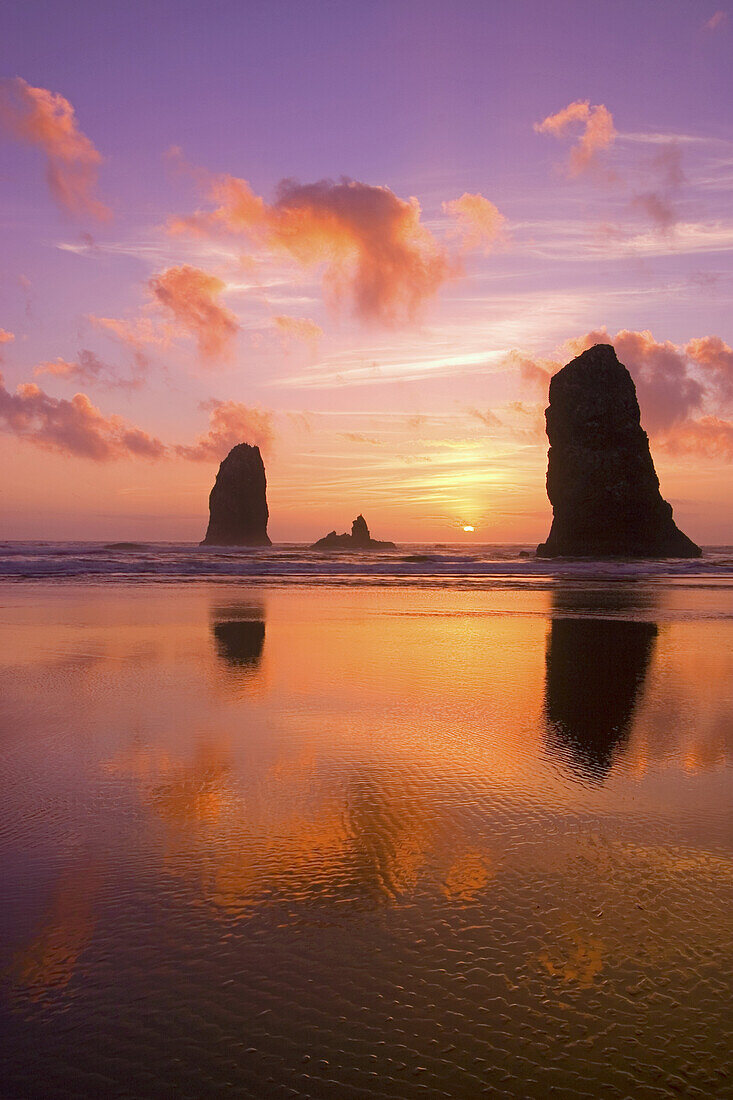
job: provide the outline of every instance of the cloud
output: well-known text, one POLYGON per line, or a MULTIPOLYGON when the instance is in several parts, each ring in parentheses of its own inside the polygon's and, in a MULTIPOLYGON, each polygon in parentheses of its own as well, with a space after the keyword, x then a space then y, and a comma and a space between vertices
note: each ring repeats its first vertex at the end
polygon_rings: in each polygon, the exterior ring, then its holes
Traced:
POLYGON ((110 210, 97 199, 95 194, 99 167, 102 162, 102 157, 89 138, 79 130, 74 109, 67 99, 46 89, 32 86, 20 77, 0 79, 0 126, 15 139, 36 146, 42 150, 47 160, 47 180, 54 199, 62 209, 72 214, 88 216, 100 221, 107 220, 111 215, 110 210))
POLYGON ((4 329, 0 328, 0 363, 3 359, 2 350, 3 345, 13 342, 15 339, 15 334, 4 329))
POLYGON ((121 417, 114 415, 105 417, 84 393, 78 393, 70 400, 52 398, 34 383, 22 384, 13 394, 7 390, 0 374, 0 429, 27 440, 40 447, 70 456, 88 458, 99 462, 122 458, 162 458, 167 448, 156 438, 129 424, 121 417))
POLYGON ((420 309, 456 271, 443 246, 420 221, 421 209, 417 199, 402 200, 387 187, 370 185, 346 178, 302 184, 290 179, 280 182, 273 204, 254 194, 248 182, 231 176, 219 176, 210 183, 210 199, 216 204, 213 211, 170 220, 169 231, 204 236, 235 236, 255 248, 286 256, 306 268, 323 267, 323 286, 329 300, 338 307, 347 302, 358 319, 394 325, 413 318, 420 309))
POLYGON ((728 18, 727 12, 718 9, 704 24, 702 29, 709 31, 714 31, 726 25, 728 18))
POLYGON ((631 201, 631 206, 645 214, 658 231, 664 234, 668 234, 678 221, 678 215, 674 205, 674 198, 686 179, 682 166, 682 151, 678 142, 673 140, 660 147, 651 159, 649 168, 652 178, 658 182, 652 189, 635 195, 631 201))
POLYGON ((169 346, 173 333, 173 326, 165 323, 155 323, 148 317, 140 317, 131 321, 120 319, 88 315, 87 320, 97 329, 109 338, 120 344, 131 353, 139 375, 148 368, 150 361, 144 349, 148 346, 164 348, 169 346))
POLYGON ((565 347, 571 354, 576 355, 597 343, 610 343, 614 346, 619 360, 627 366, 635 382, 644 426, 650 433, 662 432, 687 418, 701 406, 705 393, 704 385, 690 374, 688 361, 684 351, 669 341, 657 342, 648 330, 638 331, 622 330, 612 337, 602 328, 567 342, 565 347))
POLYGON ((218 303, 217 298, 225 288, 225 283, 218 278, 198 268, 187 265, 169 268, 149 280, 149 287, 158 303, 171 313, 182 330, 196 339, 200 355, 204 358, 220 358, 228 355, 239 327, 236 316, 228 309, 218 303))
POLYGON ((442 203, 443 211, 457 222, 455 233, 462 239, 463 247, 469 250, 481 250, 488 253, 505 234, 505 218, 494 204, 479 193, 473 194, 465 192, 460 198, 442 203))
POLYGON ((718 336, 707 336, 689 341, 685 346, 685 352, 707 375, 717 389, 720 397, 725 403, 733 399, 733 349, 718 336))
POLYGON ((613 143, 616 133, 612 115, 603 104, 591 106, 588 100, 575 101, 555 114, 548 116, 540 123, 534 125, 535 132, 549 134, 561 139, 570 131, 576 132, 581 128, 580 135, 571 150, 567 167, 568 174, 573 178, 598 167, 599 154, 613 143))
POLYGON ((68 361, 61 358, 51 361, 44 362, 35 367, 34 376, 48 375, 68 380, 73 380, 87 384, 97 384, 109 387, 135 387, 141 384, 141 377, 121 378, 116 369, 103 361, 93 352, 87 349, 80 349, 76 360, 68 361))
POLYGON ((357 432, 341 432, 343 433, 338 433, 341 437, 351 442, 370 445, 379 446, 381 445, 381 441, 377 438, 368 436, 357 432))
POLYGON ((198 438, 193 445, 177 445, 174 452, 180 457, 192 461, 215 461, 223 459, 235 445, 244 442, 259 446, 264 453, 270 452, 274 440, 273 417, 269 410, 249 407, 234 401, 212 400, 202 403, 201 408, 209 412, 209 431, 198 438))
POLYGON ((634 196, 631 202, 632 207, 644 214, 655 227, 662 233, 668 233, 677 222, 677 214, 670 200, 658 192, 644 192, 634 196))
POLYGON ((477 419, 487 427, 491 429, 495 429, 502 426, 502 421, 489 409, 483 411, 473 407, 467 407, 466 412, 472 417, 477 419))
POLYGON ((507 357, 507 365, 518 369, 522 383, 529 389, 538 392, 540 396, 546 399, 548 395, 549 383, 552 376, 563 364, 558 361, 547 358, 535 357, 513 350, 507 357))
POLYGON ((297 318, 286 315, 278 315, 273 317, 273 321, 283 338, 283 343, 287 346, 293 339, 301 341, 309 345, 312 351, 317 352, 324 330, 312 320, 305 318, 297 318))
POLYGON ((675 455, 684 454, 699 455, 710 458, 721 458, 733 461, 733 422, 713 416, 705 416, 698 419, 690 419, 675 427, 674 431, 667 434, 658 442, 669 453, 675 455))
MULTIPOLYGON (((620 361, 629 369, 636 386, 643 426, 654 439, 655 444, 671 454, 693 454, 733 459, 733 423, 715 414, 715 407, 733 402, 733 349, 718 336, 697 337, 681 347, 669 341, 656 341, 649 331, 621 330, 613 337, 602 327, 567 341, 559 350, 564 362, 598 343, 609 343, 614 346, 620 361)), ((514 352, 510 358, 517 366, 524 381, 531 387, 541 382, 546 386, 551 376, 563 364, 514 352)))

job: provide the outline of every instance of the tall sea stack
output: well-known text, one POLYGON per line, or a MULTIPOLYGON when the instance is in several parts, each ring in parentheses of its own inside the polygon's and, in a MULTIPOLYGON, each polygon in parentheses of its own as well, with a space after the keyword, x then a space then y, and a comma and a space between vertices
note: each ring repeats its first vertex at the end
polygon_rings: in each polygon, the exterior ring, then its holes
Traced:
POLYGON ((203 545, 236 546, 268 546, 272 543, 267 534, 268 510, 266 499, 266 479, 263 461, 258 447, 243 443, 234 447, 222 462, 209 498, 210 519, 203 545))
POLYGON ((547 490, 553 509, 553 521, 547 541, 536 548, 540 557, 572 556, 697 557, 702 551, 674 524, 672 508, 661 496, 647 436, 640 423, 640 412, 633 380, 611 345, 597 344, 570 362, 550 380, 549 405, 545 414, 549 443, 547 490))

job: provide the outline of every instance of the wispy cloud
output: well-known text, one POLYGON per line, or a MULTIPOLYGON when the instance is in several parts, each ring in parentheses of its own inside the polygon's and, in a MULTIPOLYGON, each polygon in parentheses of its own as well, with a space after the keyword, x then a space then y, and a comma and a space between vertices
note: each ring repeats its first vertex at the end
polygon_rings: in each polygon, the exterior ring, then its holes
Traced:
POLYGON ((0 125, 11 137, 41 149, 46 157, 48 183, 53 197, 62 209, 75 215, 82 215, 99 220, 107 220, 111 215, 110 211, 96 196, 97 175, 103 158, 92 142, 78 127, 73 106, 61 95, 40 87, 33 87, 20 77, 0 79, 0 125))

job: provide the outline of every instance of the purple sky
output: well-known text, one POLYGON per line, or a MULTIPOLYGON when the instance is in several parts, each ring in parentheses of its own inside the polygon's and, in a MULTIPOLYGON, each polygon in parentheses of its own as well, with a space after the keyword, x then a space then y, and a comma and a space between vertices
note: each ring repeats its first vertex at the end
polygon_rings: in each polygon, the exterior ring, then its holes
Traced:
MULTIPOLYGON (((15 336, 0 345, 7 397, 0 408, 0 460, 10 475, 2 495, 4 537, 200 537, 208 490, 227 436, 191 460, 193 441, 210 431, 211 401, 234 402, 241 424, 265 423, 273 538, 310 539, 364 511, 378 536, 447 541, 471 523, 482 540, 540 540, 547 532, 542 378, 520 365, 528 359, 546 371, 571 356, 565 343, 599 330, 652 333, 641 342, 619 337, 634 375, 663 487, 683 526, 700 542, 733 541, 733 360, 729 360, 733 173, 731 16, 714 3, 346 3, 25 3, 3 12, 1 74, 64 97, 75 111, 75 125, 100 155, 91 192, 114 216, 100 223, 86 209, 70 215, 47 185, 43 143, 21 139, 0 116, 0 189, 3 260, 0 275, 0 330, 15 336), (419 231, 451 267, 421 296, 414 316, 358 306, 364 278, 351 275, 353 237, 317 232, 294 257, 275 191, 283 178, 306 184, 343 176, 368 185, 420 203, 419 231), (202 336, 152 288, 151 279, 183 266, 199 270, 233 334, 220 354, 202 352, 202 336), (246 181, 265 202, 262 226, 240 231, 168 233, 168 220, 216 210, 211 181, 224 174, 246 181), (495 236, 474 247, 459 243, 448 203, 465 194, 484 196, 504 220, 495 236), (116 453, 86 453, 61 417, 77 391, 101 411, 116 453), (615 134, 574 174, 571 158, 586 129, 583 119, 534 128, 572 104, 588 102, 592 126, 608 111, 615 134), (137 355, 88 318, 110 318, 154 333, 137 355), (45 363, 90 363, 88 352, 103 369, 35 373, 45 363), (147 435, 140 451, 129 450, 115 416, 147 435), (347 288, 334 276, 332 251, 343 246, 347 288), (16 387, 28 382, 43 392, 14 398, 16 387), (310 324, 295 335, 278 316, 310 324)), ((389 280, 392 261, 371 234, 368 280, 389 280)), ((326 192, 330 218, 340 192, 326 192)))

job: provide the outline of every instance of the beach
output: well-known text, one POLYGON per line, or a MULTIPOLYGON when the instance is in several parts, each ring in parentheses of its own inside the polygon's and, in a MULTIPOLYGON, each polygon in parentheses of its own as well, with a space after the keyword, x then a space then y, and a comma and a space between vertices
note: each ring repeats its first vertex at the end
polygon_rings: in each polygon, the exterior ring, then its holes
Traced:
POLYGON ((6 545, 0 557, 3 896, 1 1013, 4 1096, 475 1097, 731 1095, 733 877, 730 799, 733 748, 733 574, 725 547, 694 563, 543 563, 521 551, 461 553, 445 547, 379 555, 369 570, 361 555, 324 560, 296 549, 212 556, 192 568, 197 549, 6 545))

